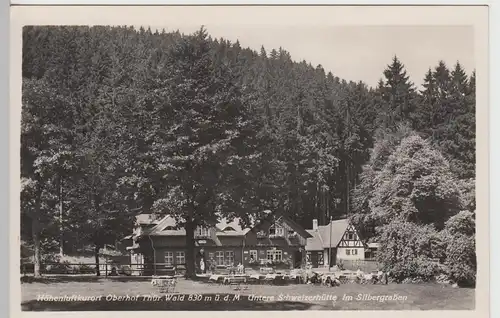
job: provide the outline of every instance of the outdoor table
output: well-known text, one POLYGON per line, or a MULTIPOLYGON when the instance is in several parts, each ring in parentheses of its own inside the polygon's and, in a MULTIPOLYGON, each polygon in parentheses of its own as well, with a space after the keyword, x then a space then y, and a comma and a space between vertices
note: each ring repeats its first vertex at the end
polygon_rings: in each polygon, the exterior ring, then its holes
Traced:
POLYGON ((152 281, 152 285, 158 287, 160 293, 165 293, 174 292, 176 287, 176 277, 172 276, 153 276, 152 281))
POLYGON ((242 284, 245 289, 248 287, 246 286, 247 280, 247 276, 245 275, 231 275, 233 276, 225 277, 224 278, 224 284, 228 284, 236 287, 234 288, 239 290, 242 284))
POLYGON ((276 279, 277 275, 275 274, 267 274, 264 279, 264 282, 272 284, 275 279, 276 279))
POLYGON ((214 283, 218 283, 220 280, 221 284, 224 280, 225 276, 223 275, 211 275, 209 279, 209 282, 214 283))

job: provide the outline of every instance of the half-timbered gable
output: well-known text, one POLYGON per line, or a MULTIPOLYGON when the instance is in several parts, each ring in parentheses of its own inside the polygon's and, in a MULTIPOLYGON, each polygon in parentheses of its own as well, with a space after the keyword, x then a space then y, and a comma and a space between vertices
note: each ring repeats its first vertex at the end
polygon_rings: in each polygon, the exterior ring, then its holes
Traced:
POLYGON ((356 260, 365 259, 365 245, 359 236, 354 226, 350 222, 347 228, 346 228, 338 245, 337 246, 337 259, 356 260))
POLYGON ((313 229, 308 231, 312 236, 307 239, 306 249, 309 262, 314 266, 333 265, 342 260, 355 260, 364 259, 365 255, 365 244, 360 238, 354 226, 350 223, 348 219, 333 220, 327 225, 318 226, 317 221, 313 222, 313 229))
POLYGON ((349 225, 344 234, 338 246, 339 247, 350 247, 352 248, 356 247, 360 248, 361 247, 365 247, 364 243, 360 240, 356 230, 352 224, 349 224, 349 225))

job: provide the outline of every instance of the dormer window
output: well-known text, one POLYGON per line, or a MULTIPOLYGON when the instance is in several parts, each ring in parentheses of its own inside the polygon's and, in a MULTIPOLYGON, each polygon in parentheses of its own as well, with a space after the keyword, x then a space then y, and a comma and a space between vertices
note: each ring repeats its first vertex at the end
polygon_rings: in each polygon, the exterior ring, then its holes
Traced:
POLYGON ((210 236, 210 232, 208 228, 202 227, 198 227, 196 230, 195 235, 199 237, 208 237, 210 236))
POLYGON ((284 236, 284 228, 282 226, 278 225, 275 224, 269 228, 269 235, 272 236, 276 237, 280 237, 284 236))
POLYGON ((222 230, 225 231, 234 231, 236 230, 232 227, 228 226, 229 227, 226 227, 222 230))

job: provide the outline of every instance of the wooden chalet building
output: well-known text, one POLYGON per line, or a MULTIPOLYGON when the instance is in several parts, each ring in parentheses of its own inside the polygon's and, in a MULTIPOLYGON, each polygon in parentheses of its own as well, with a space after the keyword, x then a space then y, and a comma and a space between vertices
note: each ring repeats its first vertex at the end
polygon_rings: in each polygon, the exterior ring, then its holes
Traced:
MULTIPOLYGON (((258 221, 252 228, 243 228, 238 218, 230 221, 223 219, 210 227, 198 227, 195 232, 195 252, 197 265, 202 258, 205 263, 209 262, 218 265, 236 266, 241 263, 246 267, 271 262, 290 268, 301 266, 306 257, 305 248, 307 241, 312 235, 299 225, 285 216, 274 217, 269 214, 265 219, 258 221)), ((167 216, 157 220, 146 214, 136 216, 136 226, 132 234, 125 238, 128 242, 128 249, 131 254, 131 263, 142 269, 145 276, 166 266, 181 266, 185 264, 186 256, 186 242, 185 229, 176 229, 176 223, 173 217, 167 216), (163 264, 158 266, 152 264, 163 264)))
POLYGON ((332 267, 342 260, 365 260, 365 252, 371 251, 370 247, 361 240, 354 226, 350 223, 348 219, 343 219, 331 221, 331 223, 323 226, 318 226, 318 222, 315 218, 313 221, 313 230, 306 230, 312 235, 307 240, 306 249, 307 261, 315 267, 329 266, 329 261, 332 267), (332 252, 329 258, 330 246, 332 252))

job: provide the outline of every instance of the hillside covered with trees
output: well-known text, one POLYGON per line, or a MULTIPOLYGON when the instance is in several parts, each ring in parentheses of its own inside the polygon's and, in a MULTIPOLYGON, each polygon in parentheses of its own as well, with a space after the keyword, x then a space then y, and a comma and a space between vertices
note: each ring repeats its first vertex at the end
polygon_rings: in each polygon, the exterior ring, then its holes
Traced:
MULTIPOLYGON (((468 75, 458 62, 450 67, 440 60, 423 75, 423 89, 417 89, 406 73, 403 62, 388 55, 388 64, 377 87, 369 87, 362 82, 348 82, 306 61, 296 62, 284 48, 262 48, 257 52, 227 40, 211 38, 205 29, 189 35, 128 27, 28 27, 23 32, 21 163, 22 192, 21 196, 22 240, 35 247, 35 273, 44 255, 54 250, 70 251, 80 246, 92 245, 97 255, 104 244, 112 244, 129 233, 137 212, 169 213, 182 220, 188 236, 193 235, 195 227, 221 216, 238 216, 250 223, 253 216, 266 209, 287 214, 304 227, 311 228, 313 218, 326 225, 329 218, 351 217, 366 239, 381 242, 380 260, 397 281, 410 277, 429 278, 444 265, 443 273, 455 281, 468 285, 475 280, 475 72, 468 75)), ((188 252, 187 263, 194 261, 188 252)))

